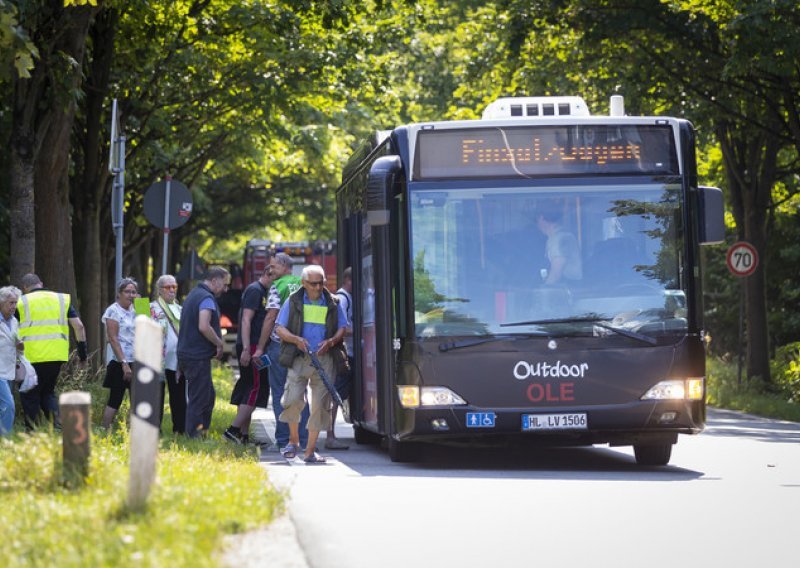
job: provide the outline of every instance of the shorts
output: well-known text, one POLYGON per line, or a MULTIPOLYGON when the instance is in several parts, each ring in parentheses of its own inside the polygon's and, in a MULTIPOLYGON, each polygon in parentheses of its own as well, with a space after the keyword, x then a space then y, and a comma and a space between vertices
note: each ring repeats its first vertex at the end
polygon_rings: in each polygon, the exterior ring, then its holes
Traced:
MULTIPOLYGON (((265 408, 267 407, 270 390, 268 378, 268 368, 258 369, 251 364, 245 367, 240 367, 240 377, 234 387, 231 397, 230 403, 237 406, 242 405, 265 408)), ((242 347, 237 345, 237 358, 241 356, 242 347)), ((251 353, 255 350, 255 346, 250 346, 251 353)))
POLYGON ((111 359, 108 363, 104 380, 103 387, 110 389, 107 406, 113 409, 118 410, 123 402, 125 391, 130 389, 131 383, 124 380, 124 374, 121 363, 111 359))

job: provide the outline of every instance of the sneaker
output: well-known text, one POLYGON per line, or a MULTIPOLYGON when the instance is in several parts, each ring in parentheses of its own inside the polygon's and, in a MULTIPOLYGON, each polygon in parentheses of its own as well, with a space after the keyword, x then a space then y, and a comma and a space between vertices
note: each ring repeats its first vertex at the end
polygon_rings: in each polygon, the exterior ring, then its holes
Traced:
POLYGON ((240 445, 244 443, 241 434, 229 427, 224 433, 223 436, 227 440, 240 445))
POLYGON ((250 438, 248 434, 245 434, 241 435, 241 442, 243 445, 247 445, 250 444, 250 438))
POLYGON ((349 449, 349 445, 335 438, 327 438, 324 447, 329 450, 345 450, 349 449))

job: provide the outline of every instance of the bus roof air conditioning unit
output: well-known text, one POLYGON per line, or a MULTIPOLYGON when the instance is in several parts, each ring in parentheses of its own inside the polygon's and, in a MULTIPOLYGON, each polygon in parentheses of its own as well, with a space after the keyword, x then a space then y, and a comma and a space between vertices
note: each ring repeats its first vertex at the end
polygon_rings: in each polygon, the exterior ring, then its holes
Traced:
POLYGON ((489 104, 482 114, 482 120, 512 118, 519 118, 549 116, 561 116, 586 117, 590 116, 588 107, 582 97, 570 96, 561 97, 515 97, 501 98, 489 104))

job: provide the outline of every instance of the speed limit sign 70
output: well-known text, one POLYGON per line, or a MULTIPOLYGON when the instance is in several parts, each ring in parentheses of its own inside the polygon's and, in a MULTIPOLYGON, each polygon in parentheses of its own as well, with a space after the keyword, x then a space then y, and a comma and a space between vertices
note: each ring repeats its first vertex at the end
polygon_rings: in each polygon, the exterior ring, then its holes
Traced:
POLYGON ((758 255, 756 249, 749 243, 744 241, 740 241, 732 245, 728 250, 726 258, 727 267, 733 275, 742 277, 751 275, 756 269, 758 265, 758 255))

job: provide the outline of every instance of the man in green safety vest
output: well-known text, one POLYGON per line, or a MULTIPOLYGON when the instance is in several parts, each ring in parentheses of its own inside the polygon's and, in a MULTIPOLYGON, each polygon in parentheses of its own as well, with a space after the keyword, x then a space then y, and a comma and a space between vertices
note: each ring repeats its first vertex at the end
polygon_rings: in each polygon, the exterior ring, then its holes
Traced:
POLYGON ((82 364, 87 360, 87 346, 84 326, 70 300, 70 295, 45 289, 41 280, 36 274, 25 274, 21 282, 24 293, 18 302, 19 324, 19 338, 23 342, 25 355, 37 372, 38 385, 29 391, 20 394, 25 420, 26 428, 31 429, 36 424, 40 409, 46 418, 53 421, 56 426, 60 425, 58 418, 58 405, 55 393, 55 388, 62 364, 69 359, 69 327, 71 326, 75 334, 79 358, 82 364))

